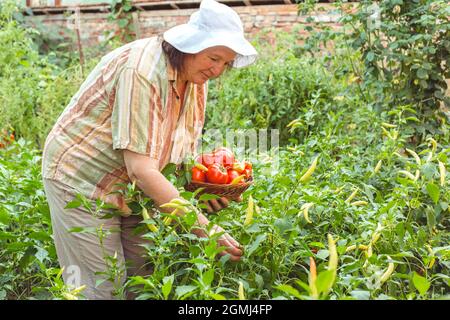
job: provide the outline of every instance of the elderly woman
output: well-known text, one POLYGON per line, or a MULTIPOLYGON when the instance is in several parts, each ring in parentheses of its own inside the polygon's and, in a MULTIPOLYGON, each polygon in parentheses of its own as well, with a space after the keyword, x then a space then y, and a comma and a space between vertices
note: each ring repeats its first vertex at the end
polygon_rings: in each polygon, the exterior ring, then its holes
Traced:
MULTIPOLYGON (((104 56, 82 85, 58 120, 48 136, 44 147, 42 172, 45 190, 50 208, 55 244, 60 265, 66 269, 63 275, 66 284, 85 285, 84 296, 89 299, 114 299, 113 284, 106 281, 96 287, 97 272, 105 271, 104 255, 117 256, 119 263, 128 263, 127 275, 146 275, 152 273, 143 256, 142 237, 131 233, 143 218, 131 213, 120 193, 111 193, 118 190, 117 184, 134 182, 158 206, 180 196, 178 191, 159 171, 169 162, 180 164, 186 155, 194 153, 203 127, 208 80, 219 76, 229 67, 243 67, 254 62, 258 53, 244 37, 242 24, 237 13, 230 8, 213 0, 203 0, 198 11, 192 14, 188 23, 171 28, 161 36, 138 40, 119 48, 104 56), (109 219, 101 219, 83 208, 65 209, 66 204, 73 199, 78 192, 90 199, 95 208, 95 200, 100 198, 120 209, 123 214, 109 219), (70 229, 76 227, 99 227, 109 232, 100 245, 96 235, 89 233, 69 233, 70 229), (121 232, 112 232, 116 228, 121 232)), ((227 248, 222 254, 229 254, 232 261, 239 261, 242 254, 239 243, 225 232, 217 242, 227 248)), ((209 209, 216 211, 228 206, 228 199, 223 198, 211 201, 209 209)), ((201 226, 208 226, 209 220, 199 212, 197 223, 201 226)), ((200 237, 207 237, 201 227, 193 231, 200 237)), ((214 230, 222 232, 220 226, 214 226, 214 230)))

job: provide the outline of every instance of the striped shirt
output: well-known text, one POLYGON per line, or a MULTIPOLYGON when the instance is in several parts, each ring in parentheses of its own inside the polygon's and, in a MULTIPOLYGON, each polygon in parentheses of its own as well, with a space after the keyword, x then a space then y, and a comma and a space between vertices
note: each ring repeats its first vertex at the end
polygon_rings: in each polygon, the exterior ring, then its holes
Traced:
POLYGON ((207 85, 197 85, 189 82, 186 88, 183 106, 176 88, 177 72, 171 66, 162 49, 162 37, 152 37, 135 41, 119 48, 104 56, 87 78, 58 119, 46 140, 43 153, 42 170, 43 178, 56 180, 76 189, 85 196, 93 200, 100 198, 111 204, 119 206, 124 202, 119 193, 110 193, 121 188, 117 185, 131 182, 127 173, 123 157, 123 149, 146 155, 159 161, 159 170, 170 162, 178 164, 182 162, 185 156, 194 153, 203 128, 207 89, 207 85))

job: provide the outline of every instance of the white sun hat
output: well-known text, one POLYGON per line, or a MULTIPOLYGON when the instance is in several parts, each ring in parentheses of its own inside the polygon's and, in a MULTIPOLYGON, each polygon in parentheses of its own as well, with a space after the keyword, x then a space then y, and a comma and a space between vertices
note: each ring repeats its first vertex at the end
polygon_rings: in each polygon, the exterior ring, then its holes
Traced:
POLYGON ((256 59, 258 54, 255 49, 245 38, 242 23, 237 13, 229 7, 213 0, 203 0, 200 5, 200 9, 192 14, 187 24, 178 25, 164 32, 163 36, 164 40, 180 51, 186 53, 194 54, 213 46, 225 46, 236 52, 236 57, 233 63, 233 67, 237 68, 244 67, 253 63, 256 59))

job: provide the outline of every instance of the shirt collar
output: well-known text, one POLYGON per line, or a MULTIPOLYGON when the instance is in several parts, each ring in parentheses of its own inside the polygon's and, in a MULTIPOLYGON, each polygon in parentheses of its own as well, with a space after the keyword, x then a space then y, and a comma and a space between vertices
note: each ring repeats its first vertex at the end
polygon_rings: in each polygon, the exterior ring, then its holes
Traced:
MULTIPOLYGON (((176 83, 178 73, 176 69, 172 67, 167 56, 165 56, 167 67, 167 71, 168 81, 171 82, 172 86, 175 90, 177 90, 176 83)), ((185 92, 189 92, 190 88, 192 84, 189 80, 188 82, 185 90, 185 92)))

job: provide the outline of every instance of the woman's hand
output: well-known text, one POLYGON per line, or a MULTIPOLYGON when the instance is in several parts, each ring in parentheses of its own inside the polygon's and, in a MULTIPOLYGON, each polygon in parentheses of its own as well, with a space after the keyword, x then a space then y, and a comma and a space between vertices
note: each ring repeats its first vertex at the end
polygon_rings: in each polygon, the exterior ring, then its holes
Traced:
POLYGON ((211 213, 219 211, 229 206, 230 200, 233 201, 240 202, 243 200, 241 195, 237 198, 228 199, 227 197, 222 197, 218 199, 214 199, 206 201, 205 202, 207 208, 206 208, 208 213, 211 213))
POLYGON ((217 245, 226 247, 227 248, 218 254, 221 256, 230 254, 230 260, 235 262, 239 261, 243 253, 242 249, 239 243, 227 233, 224 233, 224 229, 217 225, 213 225, 209 232, 206 232, 205 227, 209 224, 209 220, 201 213, 198 213, 197 217, 197 221, 196 225, 199 226, 192 229, 192 233, 193 233, 199 237, 206 238, 218 233, 222 233, 219 238, 218 236, 217 241, 217 245))
MULTIPOLYGON (((240 261, 240 259, 243 253, 243 251, 239 243, 227 233, 225 231, 217 240, 217 242, 219 246, 223 246, 228 247, 223 251, 218 254, 221 256, 228 254, 231 256, 230 260, 235 262, 240 261)), ((219 233, 224 232, 223 228, 217 225, 214 225, 209 233, 209 237, 217 233, 219 233)))

